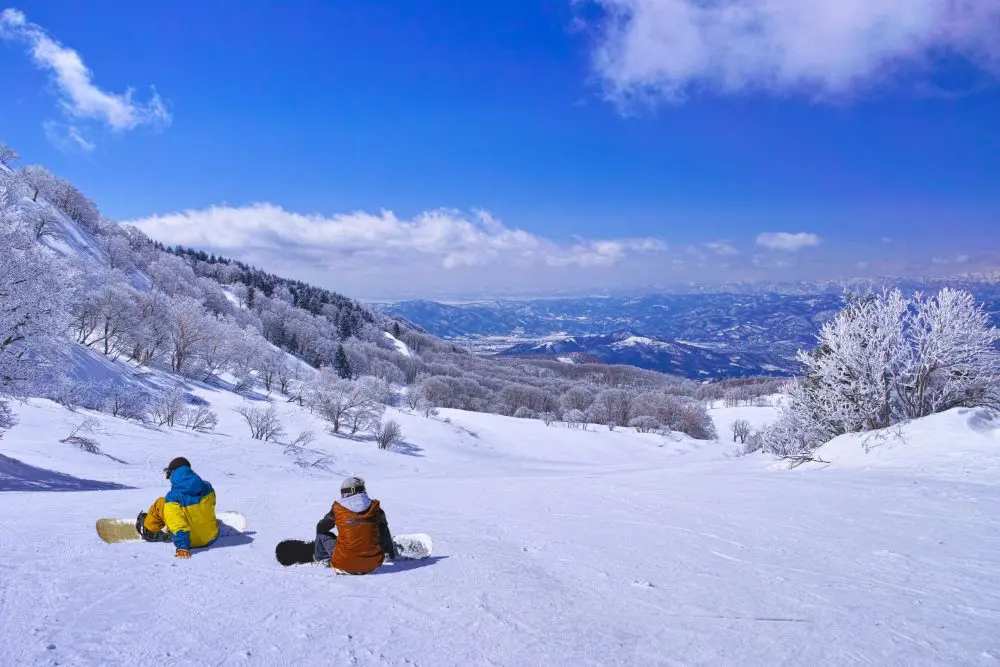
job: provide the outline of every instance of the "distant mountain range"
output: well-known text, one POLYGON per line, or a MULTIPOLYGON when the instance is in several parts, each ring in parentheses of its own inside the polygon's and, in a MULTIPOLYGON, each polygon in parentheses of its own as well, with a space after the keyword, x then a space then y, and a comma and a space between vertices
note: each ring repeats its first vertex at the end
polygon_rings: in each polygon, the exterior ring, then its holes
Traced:
POLYGON ((797 367, 794 359, 775 354, 748 352, 737 353, 727 352, 724 345, 717 350, 706 344, 681 341, 667 341, 640 335, 627 331, 620 331, 615 333, 565 337, 554 337, 539 341, 518 343, 498 352, 503 356, 539 357, 552 358, 565 363, 577 363, 594 362, 630 365, 694 379, 770 375, 787 376, 797 367))
MULTIPOLYGON (((485 301, 451 304, 422 300, 377 304, 382 310, 405 319, 439 337, 452 339, 478 352, 508 356, 536 356, 558 358, 568 362, 593 361, 632 365, 691 378, 733 377, 764 374, 787 375, 797 371, 796 351, 813 347, 819 327, 843 306, 841 293, 791 294, 787 292, 656 294, 634 297, 595 297, 485 301)), ((1000 323, 1000 285, 974 281, 956 285, 974 292, 1000 323)), ((916 282, 901 286, 907 291, 940 287, 916 282)))

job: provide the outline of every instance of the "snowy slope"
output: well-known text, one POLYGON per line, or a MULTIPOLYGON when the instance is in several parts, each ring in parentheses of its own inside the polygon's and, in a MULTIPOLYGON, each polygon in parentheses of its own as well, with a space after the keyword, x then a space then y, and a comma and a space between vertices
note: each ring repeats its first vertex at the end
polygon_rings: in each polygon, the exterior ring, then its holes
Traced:
MULTIPOLYGON (((996 665, 1000 657, 1000 488, 995 471, 971 472, 963 480, 901 465, 776 471, 764 457, 729 458, 732 445, 652 435, 545 427, 541 422, 446 410, 435 420, 397 412, 407 443, 398 451, 380 452, 369 441, 330 436, 315 417, 290 404, 275 403, 290 434, 311 428, 319 436, 297 463, 280 445, 252 441, 232 409, 240 400, 231 393, 192 386, 221 416, 213 435, 144 427, 98 414, 71 413, 46 400, 14 405, 19 422, 0 443, 0 665, 275 665, 279 664, 440 665, 996 665), (384 505, 394 532, 429 531, 435 538, 435 557, 427 562, 394 565, 371 577, 338 577, 312 566, 283 569, 274 562, 273 545, 284 537, 309 537, 346 474, 361 474, 384 505), (160 469, 174 456, 186 455, 217 490, 220 507, 247 513, 252 531, 177 562, 169 545, 136 543, 108 546, 96 539, 93 524, 97 516, 134 516, 167 488, 160 469), (108 456, 89 455, 58 441, 87 416, 100 422, 94 436, 108 456)), ((974 417, 955 415, 949 426, 975 436, 962 455, 974 459, 996 444, 995 431, 974 417)), ((929 452, 940 431, 930 427, 918 435, 929 452)))
POLYGON ((900 469, 915 474, 976 479, 985 478, 1000 482, 1000 418, 984 409, 958 408, 879 431, 861 434, 848 434, 837 438, 816 450, 815 457, 822 461, 809 465, 817 467, 829 464, 838 468, 881 469, 900 469))

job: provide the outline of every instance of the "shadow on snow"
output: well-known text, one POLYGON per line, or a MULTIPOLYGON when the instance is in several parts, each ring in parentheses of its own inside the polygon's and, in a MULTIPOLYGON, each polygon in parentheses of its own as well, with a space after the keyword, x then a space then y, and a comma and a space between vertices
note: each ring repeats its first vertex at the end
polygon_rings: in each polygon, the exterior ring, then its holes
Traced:
POLYGON ((121 490, 135 488, 120 484, 79 478, 70 475, 25 464, 18 460, 0 455, 0 492, 75 491, 90 491, 121 490))
POLYGON ((442 560, 448 558, 448 556, 431 556, 423 559, 400 559, 384 565, 373 572, 369 576, 387 575, 421 568, 431 566, 442 560))
POLYGON ((203 550, 212 550, 220 548, 225 548, 252 544, 254 540, 255 531, 247 531, 249 532, 231 534, 231 535, 220 536, 213 544, 207 547, 203 550))

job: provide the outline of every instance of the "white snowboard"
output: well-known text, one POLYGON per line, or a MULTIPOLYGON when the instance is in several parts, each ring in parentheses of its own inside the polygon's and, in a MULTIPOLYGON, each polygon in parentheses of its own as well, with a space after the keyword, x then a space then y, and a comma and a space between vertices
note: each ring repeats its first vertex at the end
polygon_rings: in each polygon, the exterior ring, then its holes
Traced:
POLYGON ((410 534, 401 534, 393 536, 393 541, 396 547, 399 559, 420 559, 429 557, 433 552, 433 542, 430 534, 420 533, 414 533, 410 534))
MULTIPOLYGON (((142 540, 136 528, 136 519, 102 518, 97 521, 96 528, 99 537, 108 544, 126 541, 133 541, 142 540)), ((231 536, 245 532, 248 526, 247 518, 240 512, 232 511, 216 512, 219 523, 219 537, 231 536)))

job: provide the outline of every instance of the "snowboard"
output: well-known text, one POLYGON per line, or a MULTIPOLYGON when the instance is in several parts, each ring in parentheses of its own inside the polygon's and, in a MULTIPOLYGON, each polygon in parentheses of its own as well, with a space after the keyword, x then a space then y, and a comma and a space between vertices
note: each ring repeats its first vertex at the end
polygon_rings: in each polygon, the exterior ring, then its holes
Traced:
MULTIPOLYGON (((136 528, 136 519, 112 518, 102 518, 97 520, 96 525, 97 534, 105 542, 110 544, 128 541, 138 541, 142 539, 136 528)), ((219 537, 226 537, 246 532, 248 525, 247 519, 242 513, 234 511, 216 512, 216 517, 219 523, 219 537)))
MULTIPOLYGON (((422 533, 393 535, 393 540, 397 553, 396 560, 413 560, 427 558, 431 556, 433 549, 433 543, 430 535, 422 533)), ((287 539, 278 543, 275 550, 275 556, 279 563, 285 566, 308 564, 314 564, 314 540, 305 540, 287 539)))

